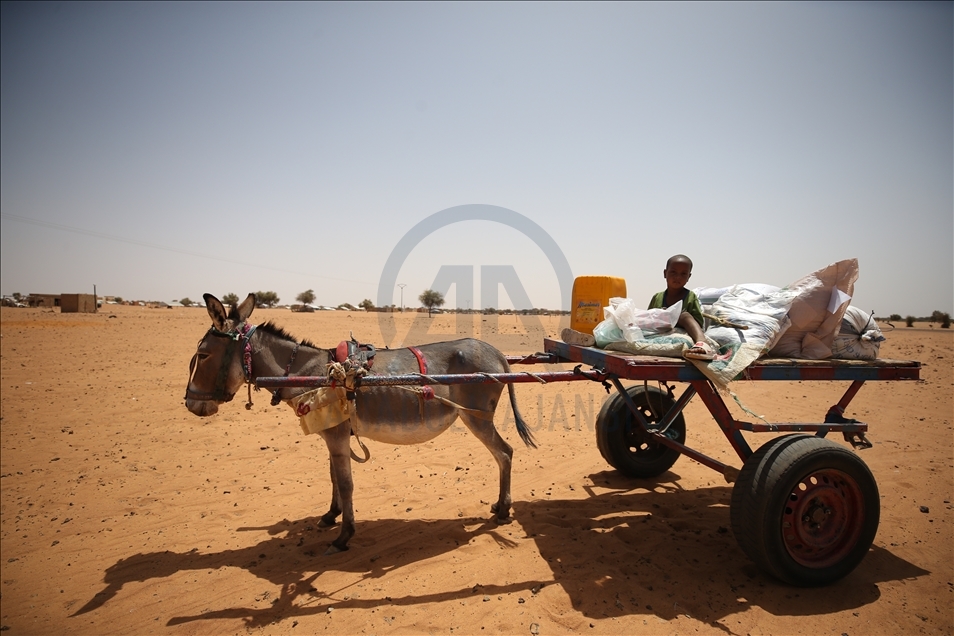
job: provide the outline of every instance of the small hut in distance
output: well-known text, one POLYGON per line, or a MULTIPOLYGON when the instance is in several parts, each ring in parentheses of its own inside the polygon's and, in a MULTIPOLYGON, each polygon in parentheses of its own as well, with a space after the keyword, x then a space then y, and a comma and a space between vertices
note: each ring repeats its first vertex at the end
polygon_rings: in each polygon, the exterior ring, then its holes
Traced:
POLYGON ((60 294, 60 303, 61 313, 97 313, 97 297, 93 294, 60 294))

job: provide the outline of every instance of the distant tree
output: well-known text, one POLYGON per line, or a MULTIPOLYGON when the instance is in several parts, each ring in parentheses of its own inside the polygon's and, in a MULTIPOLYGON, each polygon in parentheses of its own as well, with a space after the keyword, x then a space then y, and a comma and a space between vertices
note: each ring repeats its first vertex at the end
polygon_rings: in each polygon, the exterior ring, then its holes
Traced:
POLYGON ((433 309, 433 308, 442 306, 444 304, 445 300, 442 294, 433 290, 429 289, 423 292, 419 297, 419 300, 428 310, 429 317, 433 309))
POLYGON ((364 299, 359 305, 359 307, 367 311, 372 311, 375 307, 373 303, 370 299, 364 299))
POLYGON ((117 304, 121 304, 124 302, 121 296, 116 296, 115 295, 114 300, 117 304))
POLYGON ((892 314, 889 316, 889 320, 894 321, 901 321, 903 317, 899 314, 894 313, 896 314, 892 314))
POLYGON ((222 301, 224 305, 230 305, 234 306, 238 304, 239 300, 238 296, 233 293, 228 293, 223 296, 222 301))
POLYGON ((20 302, 23 298, 21 293, 19 292, 14 292, 12 295, 14 299, 18 302, 20 302))
POLYGON ((914 316, 909 315, 905 318, 905 322, 907 327, 913 327, 915 320, 916 320, 914 316))
POLYGON ((940 314, 941 328, 950 328, 951 321, 951 317, 949 313, 944 312, 940 314))
POLYGON ((192 300, 187 297, 184 297, 179 301, 182 306, 188 307, 192 306, 194 304, 192 300))
POLYGON ((311 288, 297 295, 296 299, 298 302, 306 305, 310 305, 314 302, 316 297, 314 292, 311 288))
POLYGON ((280 300, 277 294, 273 291, 257 291, 255 294, 258 307, 262 307, 271 308, 278 304, 279 300, 280 300))
POLYGON ((341 303, 343 304, 339 304, 336 308, 339 310, 342 310, 353 311, 357 309, 355 306, 349 303, 341 303))

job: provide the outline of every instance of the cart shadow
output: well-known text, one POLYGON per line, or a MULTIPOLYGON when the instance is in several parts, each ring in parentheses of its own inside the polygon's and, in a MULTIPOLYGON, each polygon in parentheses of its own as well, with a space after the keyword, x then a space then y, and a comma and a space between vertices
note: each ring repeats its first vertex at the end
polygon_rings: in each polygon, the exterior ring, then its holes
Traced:
POLYGON ((760 571, 740 549, 731 530, 729 509, 731 484, 685 490, 678 485, 679 476, 669 471, 655 480, 631 480, 612 470, 590 475, 589 480, 600 488, 587 499, 553 499, 515 504, 515 512, 525 530, 536 542, 540 553, 550 566, 555 583, 562 586, 576 610, 593 619, 631 615, 654 615, 669 621, 683 614, 729 631, 720 621, 754 605, 776 616, 822 615, 862 607, 880 598, 879 583, 923 576, 929 572, 875 545, 859 566, 845 578, 824 588, 793 588, 760 571))
POLYGON ((93 612, 115 598, 125 585, 193 570, 211 571, 227 567, 240 568, 281 588, 276 598, 256 598, 257 606, 237 606, 170 618, 167 625, 219 619, 242 619, 248 627, 263 627, 278 620, 327 613, 328 607, 362 609, 464 600, 475 595, 538 594, 545 586, 560 585, 575 610, 590 618, 644 615, 669 620, 684 614, 730 632, 723 619, 756 606, 776 616, 821 615, 865 606, 880 598, 878 583, 922 576, 928 572, 877 546, 852 574, 831 586, 816 589, 794 588, 780 583, 759 571, 740 550, 730 529, 729 506, 732 486, 722 485, 685 490, 678 485, 679 477, 670 471, 655 480, 631 480, 612 470, 591 475, 586 497, 540 499, 514 503, 515 529, 521 527, 551 569, 552 578, 414 594, 413 588, 402 596, 346 598, 340 589, 320 589, 319 577, 325 572, 347 572, 361 576, 356 583, 381 578, 404 567, 449 553, 484 534, 506 549, 520 546, 490 519, 474 518, 446 520, 388 519, 358 521, 352 550, 329 557, 321 556, 337 529, 318 530, 318 517, 281 521, 266 527, 237 529, 241 532, 266 532, 269 538, 241 548, 208 553, 168 551, 136 554, 119 560, 105 571, 103 588, 72 616, 93 612))

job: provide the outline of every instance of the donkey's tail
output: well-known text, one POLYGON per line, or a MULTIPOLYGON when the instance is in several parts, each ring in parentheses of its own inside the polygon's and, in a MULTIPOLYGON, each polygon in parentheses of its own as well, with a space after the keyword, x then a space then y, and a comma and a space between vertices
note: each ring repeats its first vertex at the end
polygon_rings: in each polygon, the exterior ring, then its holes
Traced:
POLYGON ((512 409, 514 415, 517 431, 520 437, 527 446, 533 448, 537 448, 534 438, 530 430, 526 424, 519 411, 516 400, 514 387, 511 382, 508 387, 512 409))

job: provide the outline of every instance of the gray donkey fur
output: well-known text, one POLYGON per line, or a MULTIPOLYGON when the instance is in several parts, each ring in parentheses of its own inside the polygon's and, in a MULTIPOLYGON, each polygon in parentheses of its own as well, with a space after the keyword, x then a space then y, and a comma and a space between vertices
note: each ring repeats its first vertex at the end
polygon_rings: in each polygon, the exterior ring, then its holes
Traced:
MULTIPOLYGON (((356 394, 357 429, 361 437, 382 442, 405 445, 426 442, 441 434, 459 417, 467 428, 488 448, 499 466, 500 485, 497 502, 490 507, 499 523, 509 520, 511 504, 511 466, 513 449, 497 432, 492 419, 503 389, 502 383, 433 386, 434 393, 466 410, 434 400, 423 401, 417 394, 402 387, 361 387, 356 394)), ((229 340, 235 340, 255 308, 254 294, 228 312, 219 300, 209 293, 204 296, 213 327, 199 343, 186 395, 186 407, 197 416, 208 416, 217 412, 219 404, 230 400, 246 381, 242 363, 243 347, 228 349, 229 340), (212 395, 217 383, 225 386, 220 395, 212 395)), ((251 355, 250 383, 263 376, 283 376, 294 349, 299 346, 288 374, 295 376, 326 376, 328 363, 333 360, 332 351, 319 348, 306 341, 298 343, 281 329, 264 322, 248 338, 251 355)), ((343 514, 340 532, 325 554, 346 550, 354 531, 353 490, 350 440, 354 423, 349 419, 334 427, 320 432, 329 450, 333 491, 330 510, 321 517, 320 526, 333 526, 339 515, 343 514)), ((418 346, 426 361, 428 374, 505 373, 511 371, 506 358, 491 345, 476 339, 463 339, 418 346)), ((420 372, 418 360, 409 349, 378 350, 373 365, 374 375, 394 375, 420 372)), ((532 436, 517 408, 513 386, 509 383, 508 388, 518 434, 528 446, 535 447, 532 436)), ((281 389, 281 399, 286 400, 309 390, 300 388, 281 389)))

